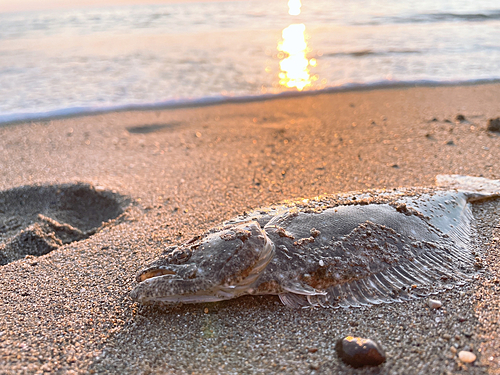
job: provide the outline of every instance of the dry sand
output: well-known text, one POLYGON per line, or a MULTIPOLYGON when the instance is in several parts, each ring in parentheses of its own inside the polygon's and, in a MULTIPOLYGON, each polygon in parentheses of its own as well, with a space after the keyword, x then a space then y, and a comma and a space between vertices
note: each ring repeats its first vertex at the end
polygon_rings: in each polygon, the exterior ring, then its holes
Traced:
POLYGON ((429 310, 425 300, 357 309, 287 309, 276 296, 246 297, 231 301, 171 308, 140 307, 128 298, 137 270, 156 257, 168 245, 178 243, 245 210, 289 199, 367 188, 432 185, 436 173, 457 173, 499 179, 500 135, 486 131, 487 119, 500 116, 500 84, 468 86, 383 89, 318 95, 239 104, 145 112, 126 112, 0 127, 0 190, 27 187, 1 194, 0 246, 14 253, 25 245, 47 244, 48 254, 28 257, 0 266, 0 373, 230 373, 358 373, 363 374, 500 373, 499 304, 500 201, 490 201, 474 206, 479 228, 477 246, 485 264, 476 281, 437 296, 443 303, 441 310, 429 310), (369 337, 380 342, 389 356, 381 368, 354 370, 338 361, 334 348, 335 340, 346 333, 369 337), (458 363, 456 352, 464 349, 474 352, 479 357, 471 366, 458 363), (52 188, 38 187, 42 184, 70 184, 52 188), (43 191, 42 207, 34 203, 43 191), (116 201, 102 204, 102 195, 116 201), (118 216, 99 228, 98 222, 118 216), (455 121, 457 114, 465 115, 466 121, 455 121), (127 209, 127 197, 134 201, 127 209), (91 237, 79 237, 79 231, 91 237))

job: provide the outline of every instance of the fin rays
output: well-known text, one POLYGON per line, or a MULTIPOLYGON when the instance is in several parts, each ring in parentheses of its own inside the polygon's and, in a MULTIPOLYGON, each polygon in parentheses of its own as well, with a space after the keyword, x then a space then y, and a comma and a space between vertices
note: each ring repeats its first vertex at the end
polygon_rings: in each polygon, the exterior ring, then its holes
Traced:
MULTIPOLYGON (((315 306, 339 308, 340 307, 359 307, 365 305, 399 302, 406 301, 434 294, 461 284, 470 279, 469 275, 461 270, 448 260, 446 254, 438 253, 426 253, 409 263, 400 264, 366 278, 352 281, 326 288, 327 295, 299 295, 288 292, 280 295, 280 299, 288 306, 301 308, 315 306)), ((454 252, 461 254, 460 261, 470 269, 474 258, 467 256, 465 249, 455 248, 454 252)))

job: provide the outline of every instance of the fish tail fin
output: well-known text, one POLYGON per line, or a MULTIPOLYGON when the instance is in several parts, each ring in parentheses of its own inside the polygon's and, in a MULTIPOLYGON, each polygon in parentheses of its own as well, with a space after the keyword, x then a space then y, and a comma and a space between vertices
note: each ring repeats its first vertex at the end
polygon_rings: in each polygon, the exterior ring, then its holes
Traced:
POLYGON ((460 190, 467 194, 468 200, 471 201, 479 200, 487 198, 493 198, 500 197, 500 180, 493 180, 481 177, 477 177, 461 175, 436 175, 436 186, 460 190))

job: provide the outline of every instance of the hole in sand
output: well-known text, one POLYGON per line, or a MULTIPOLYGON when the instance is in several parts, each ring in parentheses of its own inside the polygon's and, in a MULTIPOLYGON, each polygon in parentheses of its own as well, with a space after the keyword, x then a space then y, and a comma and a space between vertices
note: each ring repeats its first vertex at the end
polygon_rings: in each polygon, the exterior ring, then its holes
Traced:
POLYGON ((178 121, 172 121, 168 123, 155 124, 151 124, 139 126, 128 127, 127 130, 129 133, 136 134, 145 134, 152 133, 166 129, 172 129, 177 127, 181 125, 182 123, 178 121))
POLYGON ((24 186, 0 192, 0 265, 4 265, 28 255, 38 256, 46 254, 65 244, 84 239, 95 233, 105 222, 116 218, 122 214, 124 209, 130 202, 127 198, 109 191, 98 191, 91 185, 79 183, 73 184, 34 186, 24 186))

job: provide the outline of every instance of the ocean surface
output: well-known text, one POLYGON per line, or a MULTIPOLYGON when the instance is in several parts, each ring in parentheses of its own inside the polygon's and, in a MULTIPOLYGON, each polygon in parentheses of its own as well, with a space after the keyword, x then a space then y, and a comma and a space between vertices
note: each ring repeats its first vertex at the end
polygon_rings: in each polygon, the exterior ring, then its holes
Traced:
POLYGON ((431 0, 411 1, 389 0, 289 0, 237 1, 137 5, 0 13, 0 123, 25 119, 33 119, 127 108, 150 108, 181 104, 215 102, 314 90, 332 90, 352 87, 409 83, 448 83, 500 80, 500 0, 431 0))

